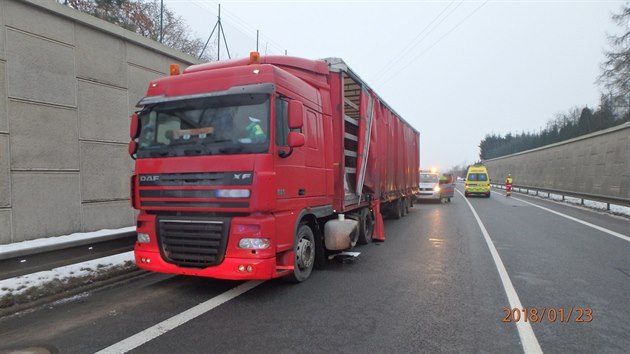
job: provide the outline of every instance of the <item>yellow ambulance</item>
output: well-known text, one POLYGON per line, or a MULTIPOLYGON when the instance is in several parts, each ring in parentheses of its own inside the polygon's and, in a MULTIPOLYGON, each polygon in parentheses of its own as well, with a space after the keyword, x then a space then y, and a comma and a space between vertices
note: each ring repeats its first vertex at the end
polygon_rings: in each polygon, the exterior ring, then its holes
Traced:
POLYGON ((468 197, 472 195, 482 195, 489 198, 491 193, 490 190, 490 178, 487 171, 486 167, 481 164, 474 164, 476 165, 471 165, 468 169, 465 182, 465 196, 468 197))

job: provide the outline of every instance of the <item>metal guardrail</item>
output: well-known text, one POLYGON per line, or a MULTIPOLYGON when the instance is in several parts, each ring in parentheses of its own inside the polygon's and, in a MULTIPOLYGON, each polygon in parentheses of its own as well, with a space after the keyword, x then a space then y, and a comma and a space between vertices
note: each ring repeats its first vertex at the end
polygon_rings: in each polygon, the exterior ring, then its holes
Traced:
MULTIPOLYGON (((531 195, 529 191, 533 191, 535 196, 541 196, 539 192, 547 193, 547 198, 550 198, 550 194, 554 194, 560 196, 563 202, 567 196, 568 197, 580 199, 580 204, 583 205, 585 200, 600 202, 606 204, 606 209, 610 212, 610 205, 616 205, 630 207, 630 198, 615 197, 598 195, 593 194, 553 189, 520 185, 513 185, 512 190, 525 194, 531 195)), ((502 188, 500 189, 505 189, 505 185, 493 183, 492 186, 502 188)))

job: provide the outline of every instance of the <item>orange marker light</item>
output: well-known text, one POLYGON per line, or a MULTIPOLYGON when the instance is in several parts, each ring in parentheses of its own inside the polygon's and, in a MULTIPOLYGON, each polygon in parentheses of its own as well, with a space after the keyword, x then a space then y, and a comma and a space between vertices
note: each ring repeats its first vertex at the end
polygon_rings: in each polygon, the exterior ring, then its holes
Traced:
POLYGON ((259 52, 253 51, 251 52, 250 53, 250 64, 260 64, 260 56, 259 52))
POLYGON ((180 73, 180 68, 179 64, 170 64, 169 71, 171 76, 175 75, 179 75, 180 73))

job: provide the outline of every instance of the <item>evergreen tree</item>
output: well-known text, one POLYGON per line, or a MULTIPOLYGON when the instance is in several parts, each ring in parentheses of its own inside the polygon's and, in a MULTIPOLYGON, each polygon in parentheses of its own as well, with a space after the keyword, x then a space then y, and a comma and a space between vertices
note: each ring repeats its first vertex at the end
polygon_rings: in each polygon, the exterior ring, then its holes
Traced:
POLYGON ((612 16, 613 21, 621 28, 621 34, 617 35, 609 35, 611 49, 605 53, 607 60, 601 65, 602 73, 599 80, 610 93, 616 104, 628 107, 630 96, 630 4, 626 3, 622 7, 619 12, 612 16))

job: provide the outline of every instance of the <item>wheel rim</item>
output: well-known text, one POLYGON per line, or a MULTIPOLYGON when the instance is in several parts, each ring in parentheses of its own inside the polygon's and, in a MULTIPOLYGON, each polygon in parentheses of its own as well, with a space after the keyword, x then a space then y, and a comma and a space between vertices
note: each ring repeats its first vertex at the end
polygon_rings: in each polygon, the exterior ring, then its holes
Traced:
POLYGON ((302 237, 299 241, 297 246, 296 253, 296 264, 300 270, 307 269, 313 265, 315 253, 313 248, 313 244, 308 238, 302 237))

